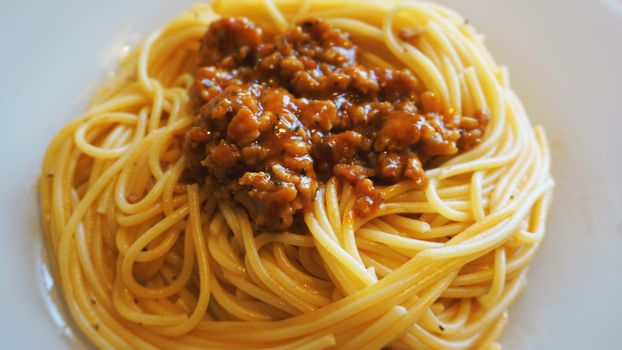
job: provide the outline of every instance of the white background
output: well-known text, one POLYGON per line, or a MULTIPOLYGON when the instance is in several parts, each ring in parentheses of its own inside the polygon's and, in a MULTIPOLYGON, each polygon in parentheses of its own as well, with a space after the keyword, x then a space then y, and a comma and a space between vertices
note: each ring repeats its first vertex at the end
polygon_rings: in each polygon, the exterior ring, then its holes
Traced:
MULTIPOLYGON (((619 349, 622 343, 622 96, 622 2, 618 0, 550 0, 544 1, 444 0, 465 15, 478 30, 487 34, 487 44, 498 61, 510 67, 512 84, 524 102, 533 122, 545 126, 552 146, 554 175, 557 182, 547 237, 530 270, 528 287, 511 310, 510 323, 502 341, 505 349, 619 349)), ((44 300, 47 295, 41 261, 42 235, 38 213, 35 184, 44 151, 53 134, 83 109, 90 95, 114 65, 125 45, 135 45, 150 31, 160 26, 193 2, 168 0, 100 1, 59 0, 53 1, 2 1, 0 6, 0 153, 0 336, 2 347, 25 349, 78 347, 53 320, 44 300)))

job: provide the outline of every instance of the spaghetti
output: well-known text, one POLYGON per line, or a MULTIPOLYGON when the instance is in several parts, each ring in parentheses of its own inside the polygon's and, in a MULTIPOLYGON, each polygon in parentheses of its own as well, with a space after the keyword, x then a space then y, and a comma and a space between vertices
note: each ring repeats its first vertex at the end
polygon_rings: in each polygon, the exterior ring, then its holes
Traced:
POLYGON ((184 349, 208 348, 283 349, 363 348, 428 349, 494 349, 507 320, 507 310, 525 284, 525 272, 543 237, 545 220, 553 185, 544 130, 532 127, 520 102, 509 86, 507 69, 497 66, 483 45, 483 40, 461 17, 448 8, 424 2, 246 0, 242 2, 213 1, 210 5, 197 5, 148 37, 143 45, 123 59, 115 76, 98 91, 86 112, 61 130, 50 144, 43 163, 40 190, 42 211, 54 268, 71 315, 84 334, 99 348, 184 349), (188 107, 200 42, 209 24, 223 17, 244 17, 281 32, 302 18, 318 18, 349 34, 368 53, 365 59, 370 65, 410 69, 420 82, 459 117, 485 111, 489 122, 481 143, 464 153, 436 160, 433 168, 424 171, 428 184, 422 188, 407 180, 378 188, 384 201, 368 216, 353 215, 356 188, 335 176, 318 187, 311 205, 305 209, 303 231, 275 232, 256 230, 245 208, 216 196, 208 188, 182 180, 187 165, 183 137, 195 120, 188 107), (398 33, 407 28, 417 41, 398 33))

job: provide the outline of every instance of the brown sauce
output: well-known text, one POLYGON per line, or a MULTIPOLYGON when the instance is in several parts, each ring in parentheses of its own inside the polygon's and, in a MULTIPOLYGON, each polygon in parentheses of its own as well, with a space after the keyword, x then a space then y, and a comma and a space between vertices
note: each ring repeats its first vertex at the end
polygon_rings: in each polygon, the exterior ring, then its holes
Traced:
POLYGON ((470 117, 455 116, 451 111, 443 111, 440 99, 431 92, 426 92, 409 70, 364 66, 360 59, 362 50, 351 41, 348 34, 330 27, 326 22, 314 19, 305 20, 283 33, 268 33, 247 19, 223 18, 211 24, 201 43, 199 67, 196 72, 196 82, 191 91, 192 104, 196 117, 194 125, 186 134, 187 176, 197 182, 210 181, 219 195, 244 206, 259 229, 284 230, 290 228, 301 209, 309 209, 321 182, 335 176, 351 183, 357 194, 354 210, 357 215, 364 216, 376 210, 383 200, 377 184, 391 184, 404 180, 412 181, 421 188, 426 187, 425 164, 433 157, 454 155, 479 143, 487 124, 487 117, 481 114, 470 117))

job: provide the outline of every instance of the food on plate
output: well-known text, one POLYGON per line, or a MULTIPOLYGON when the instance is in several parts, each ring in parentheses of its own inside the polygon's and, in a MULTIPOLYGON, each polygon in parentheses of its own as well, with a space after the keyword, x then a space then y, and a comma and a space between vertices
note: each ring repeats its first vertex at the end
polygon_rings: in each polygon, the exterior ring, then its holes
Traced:
POLYGON ((424 1, 246 1, 198 4, 146 38, 142 45, 122 59, 114 76, 102 86, 83 115, 63 128, 49 145, 43 164, 40 186, 41 205, 52 263, 71 316, 88 339, 99 348, 340 348, 415 349, 494 348, 507 319, 507 309, 525 284, 525 271, 542 238, 553 185, 547 142, 542 128, 532 126, 516 94, 510 89, 507 69, 497 65, 483 45, 483 38, 452 9, 424 1))

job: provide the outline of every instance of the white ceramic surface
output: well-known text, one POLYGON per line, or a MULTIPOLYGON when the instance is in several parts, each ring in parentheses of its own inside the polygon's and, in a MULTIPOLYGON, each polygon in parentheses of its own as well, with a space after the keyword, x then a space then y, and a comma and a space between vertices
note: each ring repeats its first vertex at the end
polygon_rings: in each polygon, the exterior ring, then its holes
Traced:
MULTIPOLYGON (((622 345, 622 214, 622 2, 618 0, 461 0, 443 0, 464 14, 480 31, 487 34, 487 43, 497 60, 510 67, 513 86, 522 98, 533 121, 546 127, 553 151, 553 170, 557 183, 547 236, 530 270, 528 288, 512 308, 509 326, 502 340, 505 349, 620 349, 622 345)), ((193 2, 189 0, 84 1, 80 0, 33 1, 1 0, 0 13, 0 146, 2 165, 0 177, 0 347, 10 349, 45 349, 82 348, 81 340, 65 336, 68 330, 59 325, 46 305, 51 280, 46 281, 41 258, 42 235, 38 213, 35 184, 44 149, 54 133, 83 109, 89 96, 112 68, 126 45, 135 45, 150 31, 163 24, 193 2)))

